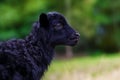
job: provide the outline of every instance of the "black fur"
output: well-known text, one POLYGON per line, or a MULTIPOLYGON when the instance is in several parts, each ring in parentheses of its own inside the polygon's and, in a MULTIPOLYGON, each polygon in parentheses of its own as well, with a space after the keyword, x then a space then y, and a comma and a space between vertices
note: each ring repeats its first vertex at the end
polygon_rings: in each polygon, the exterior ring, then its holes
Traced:
POLYGON ((48 14, 42 13, 39 18, 38 21, 33 24, 33 28, 31 33, 24 39, 21 39, 9 40, 5 42, 1 42, 0 45, 0 80, 40 80, 51 61, 54 55, 54 49, 56 45, 68 45, 72 46, 76 44, 78 42, 79 34, 69 26, 64 17, 60 14, 56 12, 49 12, 48 14))

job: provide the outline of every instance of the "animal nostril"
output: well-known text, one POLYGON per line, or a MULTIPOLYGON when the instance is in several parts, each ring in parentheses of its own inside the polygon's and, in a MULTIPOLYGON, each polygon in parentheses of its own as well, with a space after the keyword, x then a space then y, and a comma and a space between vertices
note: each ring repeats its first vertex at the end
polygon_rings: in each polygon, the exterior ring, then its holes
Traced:
POLYGON ((75 33, 75 36, 79 37, 81 35, 79 33, 75 33))
POLYGON ((72 39, 77 38, 81 37, 79 36, 81 35, 77 32, 75 33, 73 33, 71 37, 72 39))

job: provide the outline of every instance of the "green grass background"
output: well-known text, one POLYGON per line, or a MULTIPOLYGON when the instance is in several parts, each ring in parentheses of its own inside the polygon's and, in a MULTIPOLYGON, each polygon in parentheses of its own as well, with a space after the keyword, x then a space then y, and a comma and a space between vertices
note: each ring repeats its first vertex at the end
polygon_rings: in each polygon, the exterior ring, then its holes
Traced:
MULTIPOLYGON (((102 75, 104 75, 108 74, 113 71, 119 69, 120 69, 120 55, 119 53, 117 54, 107 55, 93 56, 95 57, 91 56, 81 57, 76 57, 71 59, 67 59, 53 60, 53 61, 49 68, 48 67, 48 71, 45 74, 43 78, 43 80, 103 80, 101 79, 95 79, 102 75)), ((106 80, 108 80, 107 78, 106 80)))

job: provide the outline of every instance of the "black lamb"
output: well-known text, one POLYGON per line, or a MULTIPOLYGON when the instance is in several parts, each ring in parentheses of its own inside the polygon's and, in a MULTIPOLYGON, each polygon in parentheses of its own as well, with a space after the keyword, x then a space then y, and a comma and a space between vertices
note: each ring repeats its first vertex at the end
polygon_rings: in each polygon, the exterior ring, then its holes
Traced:
POLYGON ((79 37, 79 33, 78 33, 70 27, 64 17, 64 16, 57 12, 50 12, 46 14, 44 13, 42 13, 37 21, 33 24, 33 28, 31 33, 26 37, 23 39, 8 40, 8 41, 0 43, 0 80, 40 80, 44 74, 45 70, 47 70, 48 66, 49 66, 54 55, 54 48, 58 45, 66 45, 73 46, 77 44, 79 37))

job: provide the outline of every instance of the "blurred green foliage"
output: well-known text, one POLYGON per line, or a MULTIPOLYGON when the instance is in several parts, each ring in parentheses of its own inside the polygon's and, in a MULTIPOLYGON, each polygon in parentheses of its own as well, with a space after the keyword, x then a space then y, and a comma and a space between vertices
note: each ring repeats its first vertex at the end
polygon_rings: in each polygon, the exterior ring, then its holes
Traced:
POLYGON ((39 1, 41 0, 20 0, 22 1, 16 0, 3 0, 5 1, 0 1, 0 16, 1 14, 0 19, 0 38, 1 40, 5 40, 12 37, 12 38, 17 37, 23 37, 30 31, 32 23, 36 20, 39 15, 41 11, 45 11, 47 8, 48 7, 44 5, 47 5, 47 1, 43 0, 39 1))
POLYGON ((68 21, 76 30, 80 32, 81 35, 80 42, 76 48, 75 50, 78 51, 94 50, 109 51, 107 52, 119 51, 120 47, 120 23, 120 0, 115 0, 117 1, 111 0, 61 0, 63 1, 53 0, 50 1, 46 0, 20 0, 22 1, 16 0, 1 0, 0 3, 0 40, 6 40, 12 38, 24 38, 30 32, 32 24, 37 20, 39 15, 43 12, 56 11, 60 12, 66 16, 68 20, 68 21))
POLYGON ((100 36, 98 36, 100 41, 99 43, 98 41, 98 44, 99 48, 100 48, 109 52, 118 51, 119 51, 120 47, 120 35, 119 37, 120 33, 120 7, 119 3, 120 5, 120 0, 112 1, 114 0, 97 0, 96 7, 96 11, 97 15, 96 19, 97 23, 99 26, 99 27, 103 29, 104 33, 104 35, 100 36))

